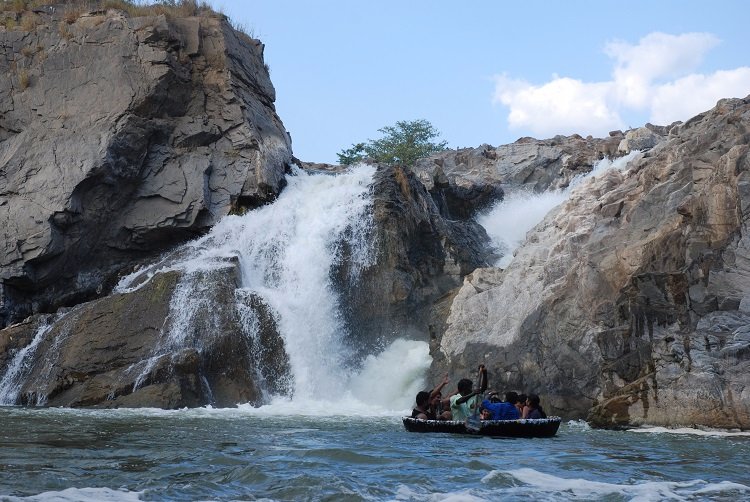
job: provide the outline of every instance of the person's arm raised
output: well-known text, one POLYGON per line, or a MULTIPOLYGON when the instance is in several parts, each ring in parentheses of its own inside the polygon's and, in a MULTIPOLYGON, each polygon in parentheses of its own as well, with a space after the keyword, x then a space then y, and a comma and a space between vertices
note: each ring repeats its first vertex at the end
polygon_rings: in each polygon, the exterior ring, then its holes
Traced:
POLYGON ((488 386, 488 377, 486 368, 483 364, 479 364, 479 392, 477 393, 483 394, 486 390, 488 386))
POLYGON ((447 373, 444 376, 443 380, 431 391, 430 396, 430 400, 432 400, 437 394, 441 392, 444 387, 449 383, 449 377, 447 373))

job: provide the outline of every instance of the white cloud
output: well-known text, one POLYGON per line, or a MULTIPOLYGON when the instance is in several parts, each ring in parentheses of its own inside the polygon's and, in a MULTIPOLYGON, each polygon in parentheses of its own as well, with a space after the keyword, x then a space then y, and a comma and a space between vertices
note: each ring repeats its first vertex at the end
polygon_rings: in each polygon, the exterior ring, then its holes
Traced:
POLYGON ((526 129, 537 135, 545 136, 572 133, 604 135, 610 130, 625 127, 620 114, 630 111, 646 112, 654 123, 667 124, 677 120, 685 120, 712 107, 718 99, 729 97, 743 97, 750 93, 750 68, 745 67, 708 74, 693 73, 700 67, 709 51, 720 43, 719 38, 707 33, 692 33, 673 35, 656 32, 645 36, 635 45, 620 41, 607 43, 604 51, 613 61, 612 80, 600 82, 585 82, 571 78, 554 76, 548 83, 536 85, 504 75, 496 76, 493 102, 509 107, 508 122, 510 129, 526 129))
POLYGON ((652 84, 659 79, 681 77, 698 68, 705 58, 706 53, 716 46, 720 41, 715 36, 705 33, 690 33, 679 35, 672 35, 656 32, 643 37, 637 45, 630 45, 623 42, 612 42, 606 45, 604 52, 616 61, 612 83, 617 91, 617 97, 624 106, 639 108, 647 107, 652 93, 652 84))
POLYGON ((510 79, 506 76, 498 76, 496 80, 494 102, 501 103, 509 107, 508 121, 511 128, 530 128, 535 134, 546 135, 579 133, 586 134, 595 131, 616 129, 622 127, 622 121, 617 113, 608 106, 608 96, 611 90, 607 84, 587 83, 568 78, 556 78, 544 85, 534 86, 523 81, 510 79))
POLYGON ((650 80, 666 77, 671 78, 691 72, 697 69, 705 58, 706 54, 720 43, 719 39, 710 33, 690 33, 679 35, 672 35, 658 32, 654 32, 643 37, 636 46, 620 41, 611 42, 605 45, 604 52, 617 62, 616 71, 638 75, 650 80))
POLYGON ((719 99, 726 97, 744 97, 750 94, 750 67, 742 67, 734 70, 724 71, 718 71, 710 75, 694 74, 657 87, 652 98, 650 110, 650 122, 658 124, 668 124, 678 120, 684 120, 713 107, 719 99))

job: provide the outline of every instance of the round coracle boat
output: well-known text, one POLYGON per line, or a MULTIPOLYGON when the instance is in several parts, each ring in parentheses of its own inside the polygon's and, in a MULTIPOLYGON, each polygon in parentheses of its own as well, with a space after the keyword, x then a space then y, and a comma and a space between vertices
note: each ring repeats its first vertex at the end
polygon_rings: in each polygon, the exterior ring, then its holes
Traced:
POLYGON ((482 435, 482 436, 501 437, 541 438, 552 437, 556 434, 561 423, 561 417, 549 417, 545 419, 492 420, 479 420, 468 423, 461 421, 446 421, 417 419, 409 417, 403 417, 403 424, 408 432, 425 432, 482 435))

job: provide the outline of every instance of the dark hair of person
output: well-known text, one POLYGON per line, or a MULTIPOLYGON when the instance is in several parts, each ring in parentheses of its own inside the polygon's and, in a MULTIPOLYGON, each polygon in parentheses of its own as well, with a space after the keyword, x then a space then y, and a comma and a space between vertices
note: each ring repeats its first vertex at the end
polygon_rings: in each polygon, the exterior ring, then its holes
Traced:
POLYGON ((528 397, 529 405, 533 408, 539 408, 540 406, 540 399, 538 395, 534 394, 530 394, 528 397))
POLYGON ((505 394, 505 401, 511 404, 515 404, 518 400, 518 395, 515 391, 510 391, 505 394))
POLYGON ((466 378, 463 378, 458 382, 457 387, 458 391, 463 395, 465 395, 471 393, 473 384, 471 380, 466 378))
POLYGON ((540 400, 539 396, 535 394, 531 394, 528 399, 529 401, 529 405, 532 410, 536 410, 541 418, 547 418, 547 415, 543 409, 540 404, 540 400))
POLYGON ((417 406, 424 406, 428 404, 430 393, 426 391, 419 391, 416 396, 416 402, 417 406))
POLYGON ((528 397, 527 395, 522 393, 518 397, 517 402, 519 402, 524 405, 526 404, 527 398, 528 397))

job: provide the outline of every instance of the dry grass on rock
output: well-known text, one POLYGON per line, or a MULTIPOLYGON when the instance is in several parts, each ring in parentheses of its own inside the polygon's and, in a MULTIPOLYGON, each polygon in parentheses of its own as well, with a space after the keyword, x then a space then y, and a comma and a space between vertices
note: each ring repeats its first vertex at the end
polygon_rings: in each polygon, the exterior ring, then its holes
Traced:
MULTIPOLYGON (((66 2, 59 2, 57 6, 64 5, 64 11, 63 18, 71 25, 82 13, 94 10, 103 10, 114 9, 122 11, 131 17, 162 15, 178 18, 196 16, 219 17, 223 15, 215 11, 205 0, 165 0, 150 2, 127 0, 70 0, 66 2)), ((0 12, 26 13, 38 8, 55 4, 54 0, 0 0, 0 12)))

